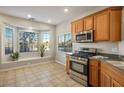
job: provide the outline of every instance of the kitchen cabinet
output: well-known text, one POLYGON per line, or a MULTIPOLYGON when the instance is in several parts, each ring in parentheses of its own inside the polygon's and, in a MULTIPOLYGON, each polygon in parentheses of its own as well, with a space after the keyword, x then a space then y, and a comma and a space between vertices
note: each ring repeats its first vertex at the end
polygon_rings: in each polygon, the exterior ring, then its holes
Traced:
POLYGON ((102 71, 101 70, 100 76, 101 74, 101 80, 100 78, 101 81, 100 86, 103 87, 110 87, 111 85, 111 77, 102 71))
POLYGON ((70 57, 67 53, 66 58, 66 73, 69 74, 70 66, 70 57))
POLYGON ((94 38, 94 42, 110 41, 121 41, 121 27, 122 21, 121 23, 122 19, 121 20, 122 16, 122 7, 118 6, 120 7, 113 7, 107 8, 103 10, 87 16, 87 17, 82 18, 73 22, 72 22, 71 26, 72 24, 71 28, 73 37, 73 40, 75 40, 75 37, 76 33, 83 32, 81 31, 93 30, 94 35, 93 40, 94 38))
POLYGON ((94 36, 94 40, 97 41, 120 41, 121 39, 121 18, 122 12, 121 14, 122 7, 111 7, 113 8, 109 8, 105 10, 99 12, 94 15, 94 34, 95 32, 94 36))
POLYGON ((116 80, 112 79, 111 86, 114 87, 121 87, 121 86, 116 80))
POLYGON ((94 27, 95 25, 94 30, 94 40, 97 41, 105 41, 109 40, 109 11, 103 11, 99 13, 94 16, 94 27))
POLYGON ((94 87, 120 87, 124 86, 124 75, 123 71, 121 71, 117 68, 108 63, 99 61, 100 60, 94 59, 90 59, 89 62, 89 84, 94 87))
POLYGON ((122 19, 122 10, 121 12, 122 8, 121 7, 120 8, 112 9, 110 11, 110 41, 120 41, 121 39, 121 27, 122 21, 121 23, 122 19))
POLYGON ((71 25, 71 29, 72 37, 72 41, 75 41, 76 29, 76 22, 72 22, 71 25))
POLYGON ((99 85, 99 70, 100 64, 99 66, 99 61, 91 59, 89 62, 89 83, 91 86, 98 87, 99 85))
POLYGON ((76 33, 82 32, 83 30, 83 19, 79 19, 81 20, 76 21, 75 25, 76 23, 76 33))
POLYGON ((124 75, 123 71, 118 70, 116 67, 114 67, 109 64, 102 62, 101 63, 101 68, 100 77, 101 75, 100 82, 100 86, 103 87, 120 87, 124 86, 124 75))
POLYGON ((77 33, 79 33, 83 31, 83 20, 81 18, 80 20, 72 22, 71 24, 71 28, 72 38, 75 43, 75 38, 77 37, 75 37, 77 33))
POLYGON ((84 31, 91 30, 93 30, 93 25, 94 27, 93 20, 93 15, 91 16, 86 17, 83 19, 84 25, 84 31))

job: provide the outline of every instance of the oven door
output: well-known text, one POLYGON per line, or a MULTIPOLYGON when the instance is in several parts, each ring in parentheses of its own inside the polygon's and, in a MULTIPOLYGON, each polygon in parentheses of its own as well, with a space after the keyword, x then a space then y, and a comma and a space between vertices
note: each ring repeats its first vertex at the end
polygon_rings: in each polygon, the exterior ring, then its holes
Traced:
POLYGON ((70 60, 70 69, 80 74, 87 75, 87 64, 80 63, 72 60, 70 60))

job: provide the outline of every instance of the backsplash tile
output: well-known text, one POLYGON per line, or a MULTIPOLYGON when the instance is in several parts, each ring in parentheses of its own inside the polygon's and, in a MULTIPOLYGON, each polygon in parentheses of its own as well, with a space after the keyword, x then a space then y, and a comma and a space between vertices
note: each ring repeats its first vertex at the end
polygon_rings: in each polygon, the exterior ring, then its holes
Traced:
POLYGON ((119 42, 119 53, 120 55, 124 55, 124 41, 120 41, 122 42, 119 42))
POLYGON ((118 54, 119 51, 118 46, 118 42, 98 42, 96 43, 73 43, 73 52, 76 50, 78 50, 82 47, 86 48, 84 47, 89 48, 98 48, 99 50, 99 52, 104 53, 114 54, 118 54))

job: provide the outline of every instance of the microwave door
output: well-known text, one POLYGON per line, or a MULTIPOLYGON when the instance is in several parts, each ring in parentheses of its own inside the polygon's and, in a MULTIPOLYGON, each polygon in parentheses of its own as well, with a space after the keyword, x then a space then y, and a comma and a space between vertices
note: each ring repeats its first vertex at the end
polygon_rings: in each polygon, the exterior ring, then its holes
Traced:
POLYGON ((87 38, 85 33, 80 34, 76 35, 76 41, 78 42, 82 42, 86 41, 86 37, 87 38))
POLYGON ((81 35, 76 35, 76 41, 78 41, 79 42, 81 38, 81 35))

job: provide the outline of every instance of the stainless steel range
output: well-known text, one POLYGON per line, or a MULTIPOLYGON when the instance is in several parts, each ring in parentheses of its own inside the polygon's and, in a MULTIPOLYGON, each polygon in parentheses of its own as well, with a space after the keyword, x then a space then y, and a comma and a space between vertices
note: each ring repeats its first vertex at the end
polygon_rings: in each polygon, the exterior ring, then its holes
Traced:
POLYGON ((94 48, 82 48, 81 50, 76 53, 72 54, 70 57, 70 77, 80 83, 84 85, 84 86, 88 86, 88 82, 87 84, 88 78, 88 58, 92 56, 96 55, 96 49, 94 48))

